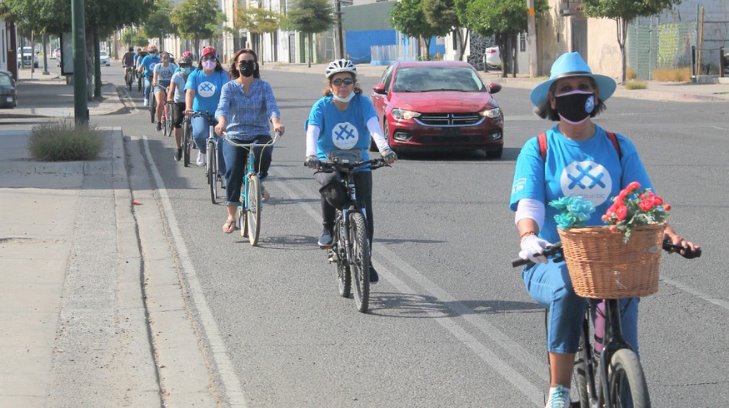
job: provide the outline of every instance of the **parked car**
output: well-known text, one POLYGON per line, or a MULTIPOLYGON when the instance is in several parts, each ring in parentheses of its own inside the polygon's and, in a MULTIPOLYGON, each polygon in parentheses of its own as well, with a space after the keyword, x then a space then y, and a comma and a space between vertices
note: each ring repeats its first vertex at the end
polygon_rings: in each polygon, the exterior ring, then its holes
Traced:
POLYGON ((500 52, 498 46, 493 46, 491 47, 487 47, 484 54, 484 62, 486 70, 491 69, 500 69, 502 62, 500 58, 500 52))
POLYGON ((0 71, 0 107, 5 108, 15 108, 17 104, 17 96, 16 91, 15 82, 11 73, 7 71, 0 71))
POLYGON ((22 53, 20 46, 17 51, 18 55, 17 60, 18 68, 27 67, 31 67, 31 63, 35 69, 39 67, 37 57, 33 51, 33 48, 29 46, 24 46, 26 47, 22 47, 22 53))
POLYGON ((105 51, 100 51, 100 65, 109 66, 111 66, 110 58, 107 52, 105 51))
POLYGON ((387 68, 373 90, 371 98, 389 144, 396 152, 424 150, 434 151, 483 149, 489 157, 500 158, 503 150, 503 114, 492 94, 500 91, 501 85, 493 83, 485 86, 476 70, 469 63, 458 61, 420 61, 416 62, 396 62, 387 68))

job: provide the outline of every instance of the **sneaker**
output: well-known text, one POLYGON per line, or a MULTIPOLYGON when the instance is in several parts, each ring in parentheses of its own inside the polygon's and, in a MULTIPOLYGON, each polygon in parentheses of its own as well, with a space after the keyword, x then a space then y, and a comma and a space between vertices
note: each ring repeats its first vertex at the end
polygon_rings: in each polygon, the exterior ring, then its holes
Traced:
POLYGON ((370 273, 369 277, 370 283, 377 283, 379 280, 379 276, 375 269, 372 265, 369 267, 370 273))
POLYGON ((205 155, 200 152, 199 151, 197 157, 196 162, 197 166, 201 167, 205 166, 206 162, 206 158, 205 155))
POLYGON ((571 404, 570 401, 570 389, 561 385, 556 385, 558 386, 550 387, 550 391, 549 398, 545 407, 546 408, 569 408, 571 404))
POLYGON ((262 184, 260 185, 261 189, 262 202, 266 202, 269 200, 270 196, 269 194, 263 185, 262 184))
POLYGON ((318 240, 318 244, 320 248, 325 249, 323 248, 328 248, 332 246, 333 240, 332 233, 326 228, 324 228, 318 240))
POLYGON ((175 159, 176 161, 180 161, 181 160, 183 151, 182 152, 182 147, 178 147, 175 155, 175 159))
POLYGON ((157 121, 156 125, 156 129, 157 131, 161 131, 162 127, 162 123, 159 121, 157 121))
POLYGON ((143 105, 146 106, 148 105, 148 100, 149 99, 145 98, 144 99, 143 105))

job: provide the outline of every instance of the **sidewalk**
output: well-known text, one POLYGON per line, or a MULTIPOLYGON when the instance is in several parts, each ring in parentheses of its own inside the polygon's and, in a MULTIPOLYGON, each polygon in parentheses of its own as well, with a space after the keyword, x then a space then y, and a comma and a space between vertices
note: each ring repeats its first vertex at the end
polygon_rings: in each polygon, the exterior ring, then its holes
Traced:
MULTIPOLYGON (((0 130, 3 146, 0 150, 0 302, 0 407, 154 407, 215 406, 221 404, 215 380, 198 339, 191 326, 172 255, 158 221, 160 209, 155 201, 154 183, 142 166, 132 171, 124 162, 143 163, 142 148, 128 148, 125 143, 143 143, 124 136, 122 129, 107 129, 105 149, 97 161, 50 163, 31 160, 27 151, 28 131, 10 130, 5 125, 0 130), (132 206, 134 199, 147 205, 132 206)), ((29 70, 21 70, 18 86, 19 104, 15 110, 0 110, 0 123, 7 118, 74 117, 73 88, 64 79, 36 71, 32 80, 29 70)), ((618 86, 615 96, 658 100, 729 101, 729 84, 699 85, 649 82, 648 89, 631 91, 618 86)), ((90 117, 124 112, 131 104, 110 84, 103 85, 103 99, 89 102, 90 117)), ((314 73, 323 80, 326 65, 265 63, 261 69, 314 73)), ((500 78, 496 73, 480 73, 485 80, 501 83, 506 93, 511 88, 531 89, 539 80, 527 78, 500 78)), ((363 65, 357 67, 361 76, 379 77, 386 67, 363 65)))

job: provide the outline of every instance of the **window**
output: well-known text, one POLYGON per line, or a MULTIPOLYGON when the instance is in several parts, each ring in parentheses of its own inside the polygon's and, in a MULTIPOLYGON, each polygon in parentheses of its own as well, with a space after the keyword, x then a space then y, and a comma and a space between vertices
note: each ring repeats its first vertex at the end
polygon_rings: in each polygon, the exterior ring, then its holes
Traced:
POLYGON ((520 52, 525 52, 526 50, 526 45, 527 33, 525 32, 523 32, 519 34, 519 44, 520 52))

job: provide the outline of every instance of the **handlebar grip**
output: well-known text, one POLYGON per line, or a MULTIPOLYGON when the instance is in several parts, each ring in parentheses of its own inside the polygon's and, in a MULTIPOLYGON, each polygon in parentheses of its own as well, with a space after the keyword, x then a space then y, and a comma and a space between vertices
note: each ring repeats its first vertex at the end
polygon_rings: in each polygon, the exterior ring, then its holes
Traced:
POLYGON ((513 260, 511 263, 512 267, 517 267, 531 264, 534 262, 532 262, 528 259, 524 259, 518 258, 520 259, 513 260))
POLYGON ((702 255, 702 251, 700 248, 696 250, 692 250, 688 247, 684 247, 672 244, 670 240, 667 239, 663 241, 662 248, 666 251, 670 253, 677 253, 683 257, 687 259, 691 259, 699 257, 702 255))

